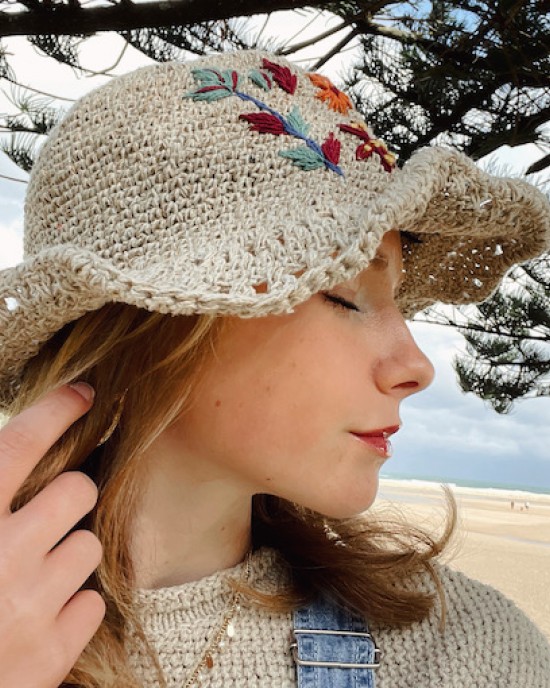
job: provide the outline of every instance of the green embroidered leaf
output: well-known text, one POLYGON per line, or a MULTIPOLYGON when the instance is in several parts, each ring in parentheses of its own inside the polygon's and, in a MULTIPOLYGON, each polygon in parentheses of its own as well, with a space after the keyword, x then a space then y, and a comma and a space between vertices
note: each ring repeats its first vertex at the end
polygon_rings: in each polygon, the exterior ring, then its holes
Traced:
POLYGON ((223 71, 212 69, 193 69, 192 72, 195 81, 199 83, 202 88, 210 86, 218 86, 226 88, 233 91, 239 88, 241 80, 240 75, 234 70, 230 69, 222 70, 223 71))
POLYGON ((212 85, 222 85, 223 83, 222 79, 220 79, 220 74, 216 70, 208 69, 193 69, 192 74, 195 80, 203 86, 212 85))
POLYGON ((324 158, 311 149, 305 146, 300 146, 300 147, 293 149, 278 152, 280 156, 290 159, 294 164, 305 170, 312 170, 324 166, 324 158))
POLYGON ((181 96, 184 98, 191 98, 195 101, 202 101, 211 102, 234 95, 233 93, 224 87, 219 86, 217 87, 209 86, 181 96))
POLYGON ((265 74, 258 70, 254 69, 249 71, 248 76, 256 85, 260 86, 263 90, 268 91, 271 89, 272 82, 268 81, 265 74))
POLYGON ((221 72, 223 79, 223 83, 226 87, 232 91, 238 90, 240 85, 241 78, 237 71, 230 69, 228 69, 221 72))
POLYGON ((307 137, 310 127, 310 125, 305 122, 302 117, 299 110, 298 106, 294 106, 288 115, 287 120, 294 129, 300 134, 307 137))

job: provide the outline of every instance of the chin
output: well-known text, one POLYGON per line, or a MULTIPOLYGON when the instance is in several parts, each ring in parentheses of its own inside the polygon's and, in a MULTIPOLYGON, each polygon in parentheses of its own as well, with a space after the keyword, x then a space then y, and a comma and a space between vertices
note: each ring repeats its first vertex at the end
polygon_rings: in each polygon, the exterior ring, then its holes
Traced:
POLYGON ((316 507, 310 507, 327 518, 340 519, 344 519, 356 517, 368 510, 374 504, 377 495, 378 481, 376 481, 376 485, 373 485, 369 491, 360 495, 349 496, 345 497, 337 504, 335 502, 329 503, 324 502, 316 507))

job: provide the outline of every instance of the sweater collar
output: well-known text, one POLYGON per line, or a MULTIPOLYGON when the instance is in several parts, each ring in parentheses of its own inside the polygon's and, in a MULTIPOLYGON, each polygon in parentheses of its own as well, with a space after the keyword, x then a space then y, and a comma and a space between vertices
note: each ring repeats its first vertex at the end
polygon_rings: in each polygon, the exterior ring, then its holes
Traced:
MULTIPOLYGON (((134 590, 134 599, 143 620, 153 621, 167 615, 185 615, 186 620, 191 621, 195 618, 218 614, 225 609, 233 593, 227 580, 231 578, 239 580, 244 573, 245 563, 244 561, 232 567, 221 570, 201 579, 174 586, 151 589, 138 588, 134 590)), ((251 554, 249 583, 255 588, 264 592, 273 593, 283 585, 288 583, 288 569, 281 554, 275 549, 262 547, 251 554)))

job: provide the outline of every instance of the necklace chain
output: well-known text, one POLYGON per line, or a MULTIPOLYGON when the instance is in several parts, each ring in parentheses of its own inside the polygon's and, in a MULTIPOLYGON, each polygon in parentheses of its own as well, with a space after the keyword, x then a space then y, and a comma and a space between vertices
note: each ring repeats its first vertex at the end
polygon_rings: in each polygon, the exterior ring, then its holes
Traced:
MULTIPOLYGON (((210 669, 214 666, 212 655, 220 645, 223 637, 228 631, 229 626, 239 606, 240 592, 234 592, 231 601, 222 621, 216 632, 209 641, 201 657, 183 685, 183 688, 188 688, 195 684, 203 667, 206 666, 210 669)), ((241 578, 241 583, 243 579, 248 583, 250 571, 250 566, 251 552, 249 551, 246 557, 245 573, 241 578)), ((228 632, 228 636, 231 638, 233 634, 228 632)))

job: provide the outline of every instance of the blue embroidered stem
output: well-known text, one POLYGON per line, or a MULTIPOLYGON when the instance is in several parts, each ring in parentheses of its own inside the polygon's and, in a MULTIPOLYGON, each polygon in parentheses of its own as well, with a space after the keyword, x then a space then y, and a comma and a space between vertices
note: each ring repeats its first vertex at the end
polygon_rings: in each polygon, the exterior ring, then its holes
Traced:
POLYGON ((259 109, 267 111, 278 119, 282 123, 286 133, 290 135, 298 138, 304 141, 308 147, 321 156, 326 166, 330 169, 343 177, 344 173, 338 166, 328 160, 325 156, 321 148, 317 142, 305 136, 291 126, 279 113, 272 109, 264 103, 252 96, 234 89, 233 93, 245 101, 247 100, 253 102, 259 109))

